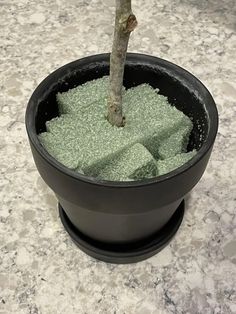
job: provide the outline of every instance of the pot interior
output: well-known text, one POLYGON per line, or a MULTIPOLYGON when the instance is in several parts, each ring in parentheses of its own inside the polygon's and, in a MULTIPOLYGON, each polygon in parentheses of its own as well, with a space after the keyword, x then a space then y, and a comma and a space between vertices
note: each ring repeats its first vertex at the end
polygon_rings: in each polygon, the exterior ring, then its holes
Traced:
MULTIPOLYGON (((124 87, 129 88, 144 83, 149 83, 152 87, 160 89, 159 93, 168 97, 169 102, 190 117, 194 126, 189 140, 188 150, 197 149, 201 148, 206 139, 209 129, 209 118, 204 103, 197 90, 199 82, 193 77, 189 77, 192 81, 189 85, 186 79, 181 80, 181 71, 183 71, 183 77, 191 75, 180 68, 176 67, 178 74, 175 73, 174 69, 169 68, 166 72, 163 66, 147 64, 138 63, 131 62, 127 59, 124 77, 124 87)), ((39 98, 38 109, 36 115, 36 133, 38 134, 46 130, 45 122, 59 115, 56 99, 57 92, 64 92, 88 81, 99 78, 105 75, 109 75, 109 62, 108 61, 95 62, 94 64, 88 63, 81 66, 75 67, 74 62, 59 69, 52 74, 46 85, 44 80, 45 93, 39 98)))

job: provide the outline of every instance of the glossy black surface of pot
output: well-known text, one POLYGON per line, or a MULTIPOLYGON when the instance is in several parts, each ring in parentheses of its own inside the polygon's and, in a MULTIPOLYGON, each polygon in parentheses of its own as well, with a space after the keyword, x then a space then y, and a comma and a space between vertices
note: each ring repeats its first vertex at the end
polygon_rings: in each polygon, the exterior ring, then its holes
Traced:
POLYGON ((218 116, 214 100, 204 85, 187 71, 171 63, 161 59, 145 55, 129 53, 127 57, 124 81, 126 88, 143 83, 147 83, 160 90, 160 94, 166 95, 171 103, 190 117, 194 124, 189 145, 189 150, 195 148, 199 151, 194 158, 181 167, 165 175, 143 181, 125 182, 99 181, 95 178, 87 177, 66 168, 46 152, 39 142, 37 135, 45 130, 45 122, 58 115, 58 110, 55 98, 56 93, 65 91, 87 81, 101 77, 109 74, 109 54, 96 55, 75 61, 60 68, 51 74, 37 87, 28 104, 26 115, 26 126, 35 163, 42 178, 56 194, 60 203, 73 225, 87 236, 101 242, 119 245, 136 242, 149 237, 162 228, 170 219, 186 194, 192 189, 202 176, 211 153, 218 126, 218 116))

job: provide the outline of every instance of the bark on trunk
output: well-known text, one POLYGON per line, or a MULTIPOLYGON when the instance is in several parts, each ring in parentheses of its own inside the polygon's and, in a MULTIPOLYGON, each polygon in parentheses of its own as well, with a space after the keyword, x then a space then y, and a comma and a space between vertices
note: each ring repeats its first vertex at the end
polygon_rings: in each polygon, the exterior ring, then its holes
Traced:
POLYGON ((124 125, 125 119, 122 113, 122 91, 124 70, 126 55, 130 33, 133 31, 137 24, 136 18, 131 9, 131 0, 116 0, 116 9, 115 26, 113 43, 112 50, 110 58, 110 77, 109 84, 108 107, 108 120, 111 124, 119 127, 124 125))

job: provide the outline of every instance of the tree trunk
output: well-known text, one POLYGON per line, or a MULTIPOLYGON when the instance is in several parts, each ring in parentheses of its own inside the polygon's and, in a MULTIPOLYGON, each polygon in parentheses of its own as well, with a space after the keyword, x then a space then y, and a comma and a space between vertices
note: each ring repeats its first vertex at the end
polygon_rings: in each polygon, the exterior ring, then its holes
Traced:
POLYGON ((114 36, 112 50, 110 58, 110 80, 109 84, 108 105, 108 121, 113 125, 119 127, 124 125, 124 118, 122 112, 122 91, 124 70, 126 55, 130 33, 133 31, 137 24, 136 18, 133 14, 131 8, 131 0, 116 0, 116 12, 115 23, 114 36))

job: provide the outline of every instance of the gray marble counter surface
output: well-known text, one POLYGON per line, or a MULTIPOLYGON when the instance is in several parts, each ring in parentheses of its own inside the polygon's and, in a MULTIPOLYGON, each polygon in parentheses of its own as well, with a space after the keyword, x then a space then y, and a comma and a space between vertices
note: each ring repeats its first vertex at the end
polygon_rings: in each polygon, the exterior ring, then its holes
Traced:
POLYGON ((147 314, 186 313, 223 314, 236 313, 236 215, 236 160, 236 0, 134 0, 133 8, 139 21, 139 26, 132 35, 129 50, 135 52, 142 52, 165 58, 185 68, 197 76, 212 92, 218 107, 220 118, 219 131, 212 156, 206 172, 187 200, 187 211, 182 225, 176 237, 161 253, 143 262, 130 265, 112 265, 97 261, 81 252, 72 242, 64 230, 58 217, 57 202, 53 193, 41 180, 33 162, 25 130, 24 117, 27 101, 33 90, 43 78, 58 67, 77 58, 97 53, 110 51, 114 13, 114 0, 58 0, 54 1, 38 0, 0 0, 0 211, 0 313, 33 314, 75 313, 86 314, 147 314))

